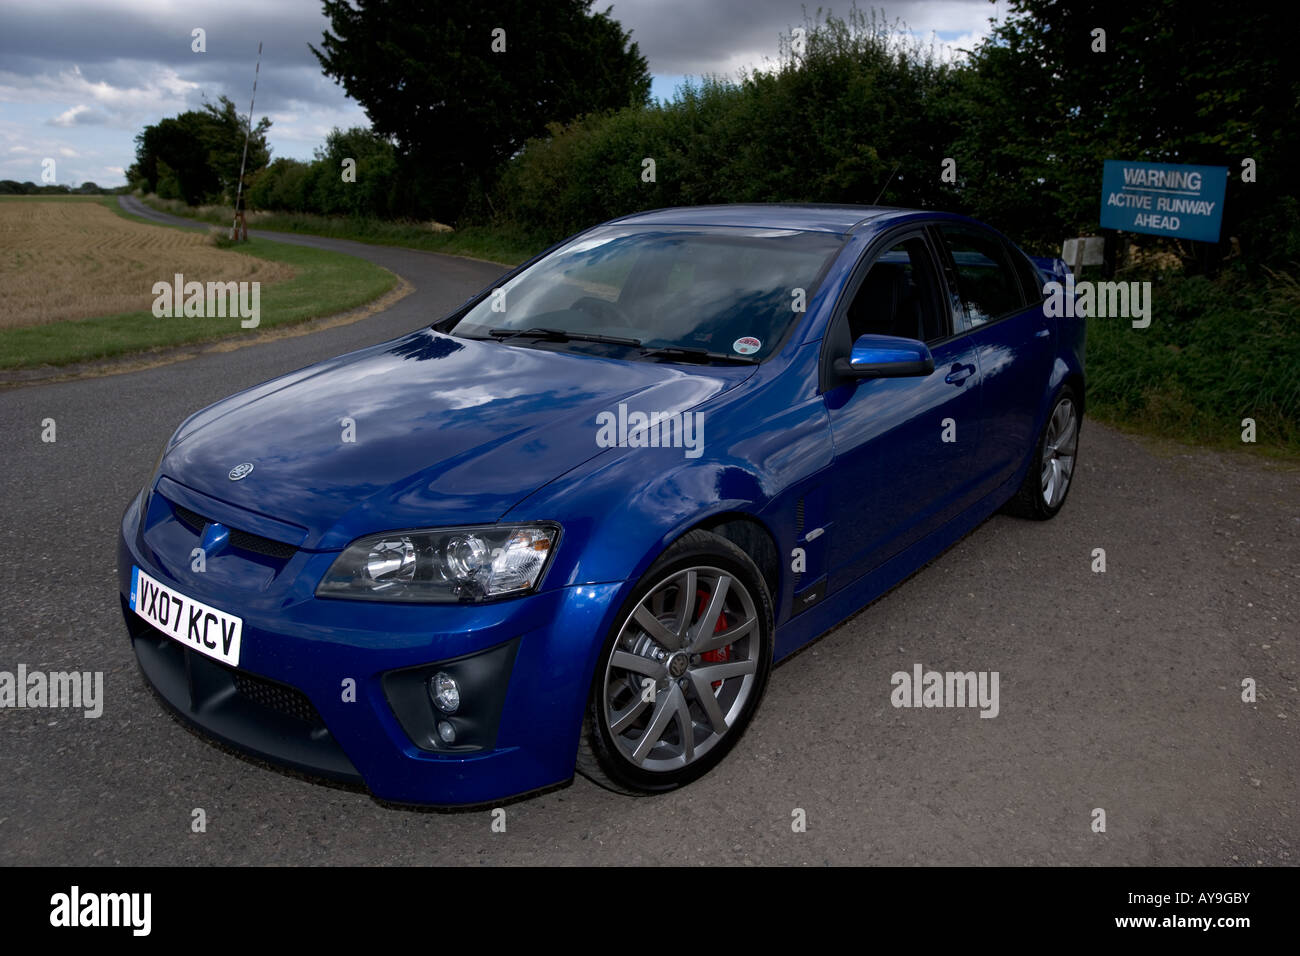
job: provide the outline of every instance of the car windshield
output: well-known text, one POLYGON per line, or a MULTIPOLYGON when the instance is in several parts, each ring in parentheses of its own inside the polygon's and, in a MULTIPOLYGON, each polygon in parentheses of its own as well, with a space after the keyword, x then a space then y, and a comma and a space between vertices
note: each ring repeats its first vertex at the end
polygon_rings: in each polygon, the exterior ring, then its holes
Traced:
POLYGON ((773 351, 811 298, 818 280, 843 241, 838 235, 792 230, 686 227, 631 230, 627 227, 604 227, 578 237, 487 295, 446 331, 473 338, 511 338, 512 344, 540 342, 569 347, 592 348, 579 335, 621 339, 599 345, 629 356, 669 361, 695 358, 760 360, 773 351))

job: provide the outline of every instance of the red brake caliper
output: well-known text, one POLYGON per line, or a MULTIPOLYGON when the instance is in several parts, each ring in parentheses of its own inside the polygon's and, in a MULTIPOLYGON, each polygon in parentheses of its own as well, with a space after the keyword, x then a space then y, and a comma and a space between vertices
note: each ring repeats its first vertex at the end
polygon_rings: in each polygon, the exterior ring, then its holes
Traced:
MULTIPOLYGON (((701 661, 711 663, 722 663, 730 660, 732 651, 731 644, 721 648, 706 652, 701 654, 701 661)), ((709 595, 701 589, 697 591, 698 606, 696 612, 697 618, 703 615, 708 603, 709 595)), ((720 614, 715 629, 715 634, 727 631, 728 625, 725 614, 720 614)), ((712 689, 716 691, 721 686, 722 680, 711 682, 712 689)))

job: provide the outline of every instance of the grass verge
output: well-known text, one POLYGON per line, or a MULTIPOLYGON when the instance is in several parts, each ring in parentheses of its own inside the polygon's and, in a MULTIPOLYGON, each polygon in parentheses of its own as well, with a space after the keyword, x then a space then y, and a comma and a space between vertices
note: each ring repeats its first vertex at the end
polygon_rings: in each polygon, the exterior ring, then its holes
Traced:
MULTIPOLYGON (((291 279, 261 289, 260 322, 256 329, 241 329, 238 318, 156 318, 149 309, 95 318, 0 330, 0 368, 12 369, 46 365, 58 366, 76 362, 108 358, 151 349, 203 342, 236 335, 256 335, 262 331, 356 308, 386 293, 398 282, 392 273, 363 260, 343 254, 257 239, 240 246, 241 253, 289 265, 297 274, 291 279)), ((102 202, 128 218, 159 228, 170 228, 121 212, 114 197, 87 196, 82 200, 102 202)), ((156 279, 165 280, 171 271, 160 264, 156 279)))
MULTIPOLYGON (((446 254, 478 258, 506 265, 518 265, 544 249, 548 244, 537 240, 519 228, 470 226, 453 231, 435 232, 428 225, 414 222, 396 222, 362 217, 333 217, 299 213, 257 212, 249 215, 250 230, 260 229, 346 239, 381 245, 399 246, 446 254)), ((229 227, 233 217, 232 207, 212 206, 192 207, 176 200, 164 200, 152 195, 142 198, 146 205, 159 211, 214 225, 229 227)))

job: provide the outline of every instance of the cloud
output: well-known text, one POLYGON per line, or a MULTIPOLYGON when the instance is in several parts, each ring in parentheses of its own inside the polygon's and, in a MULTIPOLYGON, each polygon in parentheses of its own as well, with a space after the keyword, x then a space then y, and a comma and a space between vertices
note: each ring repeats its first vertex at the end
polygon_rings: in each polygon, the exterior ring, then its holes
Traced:
POLYGON ((0 70, 0 102, 20 104, 74 104, 49 121, 51 125, 66 127, 82 125, 111 125, 134 129, 161 116, 184 110, 198 97, 199 85, 181 78, 173 69, 142 63, 125 69, 121 63, 110 63, 88 75, 76 64, 59 69, 0 70))
MULTIPOLYGON (((25 144, 0 163, 0 173, 25 171, 9 178, 32 179, 32 157, 63 155, 61 149, 76 150, 85 167, 59 163, 60 180, 83 173, 97 177, 126 166, 134 159, 133 137, 146 125, 229 95, 242 111, 247 109, 259 41, 264 45, 255 114, 273 118, 269 141, 274 155, 307 159, 332 127, 368 125, 364 112, 332 79, 324 76, 308 44, 318 45, 329 24, 319 0, 113 0, 0 0, 4 5, 0 44, 0 128, 5 142, 25 144), (206 53, 193 52, 191 31, 199 26, 206 31, 206 53)), ((631 31, 653 73, 662 76, 715 75, 734 80, 741 70, 772 66, 790 29, 804 22, 803 6, 793 0, 597 0, 594 11, 613 4, 612 15, 631 31)), ((934 40, 943 56, 987 33, 987 19, 1001 7, 982 0, 903 0, 889 8, 887 20, 902 19, 914 36, 934 40)), ((832 9, 843 15, 851 4, 831 1, 832 9)))
MULTIPOLYGON (((805 24, 804 7, 813 15, 821 4, 801 4, 782 0, 613 0, 612 16, 628 29, 655 74, 721 75, 732 78, 740 66, 762 68, 777 59, 783 37, 788 39, 791 29, 805 24)), ((888 5, 881 20, 884 26, 900 25, 899 31, 926 38, 933 32, 983 35, 998 8, 984 0, 906 0, 888 5)), ((852 3, 829 3, 830 11, 842 18, 848 15, 852 3)), ((863 2, 858 9, 870 18, 872 4, 863 2)))
POLYGON ((94 111, 89 107, 83 104, 79 104, 48 120, 50 125, 62 127, 68 127, 80 125, 102 125, 107 122, 108 117, 104 114, 94 111))
POLYGON ((966 55, 963 51, 971 51, 987 36, 987 32, 967 32, 950 39, 944 39, 936 32, 925 38, 928 42, 932 37, 939 58, 950 62, 962 58, 966 55))

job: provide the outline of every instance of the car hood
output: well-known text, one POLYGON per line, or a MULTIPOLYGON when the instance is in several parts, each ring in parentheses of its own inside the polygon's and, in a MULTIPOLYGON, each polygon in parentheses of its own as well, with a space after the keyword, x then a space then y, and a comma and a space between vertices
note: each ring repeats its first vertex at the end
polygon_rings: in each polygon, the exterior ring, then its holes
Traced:
POLYGON ((596 416, 625 402, 630 410, 682 413, 746 379, 753 368, 685 368, 646 362, 625 362, 569 353, 457 338, 422 329, 408 336, 299 370, 220 401, 187 420, 165 458, 161 473, 183 485, 233 505, 306 529, 303 548, 336 549, 363 533, 402 528, 492 522, 538 488, 598 454, 596 416), (231 480, 230 471, 244 462, 254 465, 244 478, 231 480))

